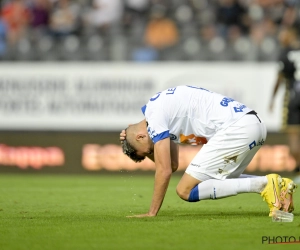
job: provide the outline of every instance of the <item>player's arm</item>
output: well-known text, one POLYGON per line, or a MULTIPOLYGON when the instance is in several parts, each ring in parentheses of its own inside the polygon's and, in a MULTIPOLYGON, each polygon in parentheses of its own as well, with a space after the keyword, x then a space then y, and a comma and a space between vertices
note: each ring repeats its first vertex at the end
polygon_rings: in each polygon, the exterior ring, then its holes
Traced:
POLYGON ((171 164, 172 172, 174 172, 178 169, 179 163, 179 148, 178 144, 177 144, 170 140, 170 148, 171 160, 171 164))
MULTIPOLYGON (((171 162, 171 166, 172 172, 174 172, 178 169, 179 159, 178 161, 179 155, 179 149, 178 144, 177 144, 170 140, 170 148, 171 162)), ((148 155, 147 157, 154 162, 155 162, 154 154, 150 154, 152 155, 148 155)))
POLYGON ((154 190, 151 205, 148 214, 151 216, 156 216, 161 206, 165 196, 169 183, 171 177, 172 171, 170 167, 171 163, 170 146, 170 138, 166 138, 162 140, 155 143, 154 148, 155 162, 156 168, 155 177, 154 190))
POLYGON ((172 172, 171 165, 170 142, 170 138, 166 138, 155 143, 154 147, 155 163, 156 167, 155 178, 154 189, 153 193, 152 200, 148 213, 128 217, 143 217, 156 216, 162 204, 168 187, 172 172))

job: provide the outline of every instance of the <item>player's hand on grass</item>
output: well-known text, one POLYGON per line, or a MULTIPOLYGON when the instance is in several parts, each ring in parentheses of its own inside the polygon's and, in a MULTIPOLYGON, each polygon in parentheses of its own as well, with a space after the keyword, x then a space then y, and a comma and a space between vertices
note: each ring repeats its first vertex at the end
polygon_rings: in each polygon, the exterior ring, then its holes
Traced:
POLYGON ((122 130, 120 134, 120 142, 123 143, 123 141, 124 141, 126 137, 126 133, 125 130, 122 130))
POLYGON ((143 214, 128 216, 125 217, 130 218, 139 218, 148 217, 152 217, 157 216, 153 214, 152 216, 150 213, 145 213, 147 214, 143 214))

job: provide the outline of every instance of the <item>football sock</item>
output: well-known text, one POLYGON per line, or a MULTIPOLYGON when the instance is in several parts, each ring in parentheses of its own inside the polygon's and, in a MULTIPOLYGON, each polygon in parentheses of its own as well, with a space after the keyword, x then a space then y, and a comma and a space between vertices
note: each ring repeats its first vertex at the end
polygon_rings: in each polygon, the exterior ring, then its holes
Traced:
POLYGON ((260 176, 252 175, 242 174, 238 177, 241 178, 253 178, 250 181, 250 192, 261 193, 267 184, 268 181, 266 176, 260 176))
POLYGON ((267 179, 264 175, 263 177, 249 178, 245 178, 229 179, 221 180, 211 179, 200 183, 192 189, 189 197, 188 201, 193 202, 201 200, 210 199, 217 199, 236 195, 240 193, 260 193, 264 188, 267 183, 267 179))
POLYGON ((242 174, 237 178, 255 178, 260 177, 262 176, 250 175, 246 174, 242 174))

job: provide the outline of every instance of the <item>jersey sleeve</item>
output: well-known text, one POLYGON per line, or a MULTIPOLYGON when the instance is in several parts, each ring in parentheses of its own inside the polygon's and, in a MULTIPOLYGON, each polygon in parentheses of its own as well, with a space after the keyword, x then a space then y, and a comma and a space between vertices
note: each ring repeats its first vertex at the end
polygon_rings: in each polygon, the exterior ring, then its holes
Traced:
POLYGON ((155 103, 155 104, 150 101, 148 104, 142 107, 142 112, 143 112, 147 122, 147 130, 150 137, 154 144, 159 141, 169 137, 169 135, 168 118, 163 109, 159 107, 160 106, 155 103))

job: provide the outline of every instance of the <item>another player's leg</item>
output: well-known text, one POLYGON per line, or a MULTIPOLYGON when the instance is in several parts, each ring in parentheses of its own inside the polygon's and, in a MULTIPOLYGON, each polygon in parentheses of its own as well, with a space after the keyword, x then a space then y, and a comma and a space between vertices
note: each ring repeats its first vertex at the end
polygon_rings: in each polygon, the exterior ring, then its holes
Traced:
MULTIPOLYGON (((294 108, 292 105, 289 109, 288 122, 290 124, 294 124, 296 125, 289 125, 287 129, 287 131, 289 143, 291 155, 295 158, 297 166, 296 168, 299 172, 300 158, 299 150, 300 144, 300 133, 299 128, 296 124, 300 124, 300 115, 299 110, 297 104, 294 108)), ((294 183, 296 182, 297 184, 297 179, 292 180, 288 178, 283 178, 283 183, 284 185, 281 192, 280 196, 282 200, 282 210, 287 212, 291 212, 294 211, 293 194, 298 186, 294 183)))

